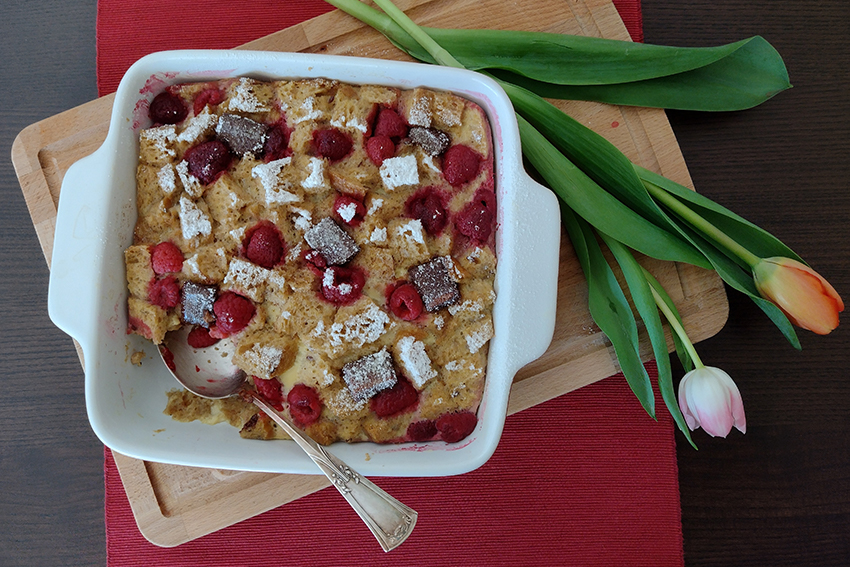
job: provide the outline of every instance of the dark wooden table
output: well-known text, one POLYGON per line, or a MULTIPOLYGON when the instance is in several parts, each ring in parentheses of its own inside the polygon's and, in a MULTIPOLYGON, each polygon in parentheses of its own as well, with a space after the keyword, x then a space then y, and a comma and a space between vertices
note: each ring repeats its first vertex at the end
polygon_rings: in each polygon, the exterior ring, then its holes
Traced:
MULTIPOLYGON (((49 322, 46 305, 48 272, 9 158, 12 139, 27 125, 95 98, 95 0, 2 2, 0 36, 3 86, 0 90, 0 129, 3 147, 0 267, 2 393, 0 407, 0 565, 97 565, 106 562, 103 516, 102 446, 88 426, 84 405, 82 372, 70 340, 49 322)), ((850 322, 825 338, 801 332, 802 352, 792 350, 753 304, 730 291, 731 316, 719 335, 698 345, 703 361, 728 370, 743 391, 749 432, 721 440, 698 433, 698 453, 682 441, 678 451, 686 565, 849 565, 850 553, 850 322)), ((698 46, 725 43, 756 34, 764 35, 783 55, 795 87, 755 110, 725 114, 669 113, 697 189, 783 238, 850 300, 850 76, 850 1, 840 0, 643 0, 645 40, 651 43, 698 46)))

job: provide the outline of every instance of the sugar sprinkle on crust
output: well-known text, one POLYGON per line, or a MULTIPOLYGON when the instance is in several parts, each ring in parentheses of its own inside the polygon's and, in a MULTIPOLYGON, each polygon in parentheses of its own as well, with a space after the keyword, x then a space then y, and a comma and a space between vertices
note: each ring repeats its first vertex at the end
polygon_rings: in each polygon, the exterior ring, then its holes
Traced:
POLYGON ((392 191, 400 187, 415 185, 419 183, 419 178, 417 160, 415 155, 411 154, 405 156, 395 157, 384 160, 380 168, 380 175, 383 182, 387 189, 392 191))
POLYGON ((254 92, 254 81, 248 78, 240 77, 235 89, 235 93, 229 102, 229 109, 251 113, 270 111, 270 108, 259 100, 254 92))
POLYGON ((432 368, 432 362, 425 349, 425 344, 411 336, 404 336, 396 342, 398 360, 406 375, 417 389, 421 390, 427 381, 437 376, 437 372, 432 368))
POLYGON ((179 215, 182 234, 184 239, 190 240, 198 236, 206 236, 211 233, 212 227, 210 220, 200 209, 195 203, 185 197, 181 197, 179 215))

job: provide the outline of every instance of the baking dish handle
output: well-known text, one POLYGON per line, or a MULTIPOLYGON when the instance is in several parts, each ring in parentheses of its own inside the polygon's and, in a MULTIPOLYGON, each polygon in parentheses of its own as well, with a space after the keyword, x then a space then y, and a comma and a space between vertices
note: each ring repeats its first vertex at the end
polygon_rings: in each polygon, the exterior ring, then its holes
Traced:
POLYGON ((534 181, 524 171, 518 174, 513 188, 517 193, 512 205, 517 208, 513 213, 517 223, 510 228, 515 231, 516 259, 514 266, 515 273, 510 285, 519 286, 522 292, 510 294, 517 300, 509 306, 514 360, 516 370, 542 356, 551 343, 555 329, 561 232, 560 211, 557 198, 552 191, 534 181))
POLYGON ((84 335, 86 329, 90 330, 94 328, 86 319, 95 316, 97 301, 101 292, 98 282, 103 263, 102 242, 107 236, 102 232, 108 224, 103 217, 106 213, 103 200, 108 193, 109 183, 109 172, 98 166, 98 151, 75 162, 67 171, 62 181, 54 239, 48 293, 48 313, 55 325, 75 339, 85 350, 89 340, 84 335))

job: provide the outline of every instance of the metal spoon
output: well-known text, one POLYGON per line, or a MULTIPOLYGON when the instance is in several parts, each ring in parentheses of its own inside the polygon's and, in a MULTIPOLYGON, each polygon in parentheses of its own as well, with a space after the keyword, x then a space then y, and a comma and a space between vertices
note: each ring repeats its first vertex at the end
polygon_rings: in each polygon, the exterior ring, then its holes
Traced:
POLYGON ((384 550, 390 551, 405 541, 412 531, 418 516, 417 512, 397 500, 334 456, 292 424, 289 418, 268 405, 258 394, 247 386, 245 373, 231 362, 235 346, 232 340, 224 339, 209 348, 195 349, 188 344, 187 337, 190 328, 186 326, 179 330, 168 333, 159 349, 164 362, 176 380, 189 391, 199 396, 212 399, 219 399, 239 395, 251 401, 284 429, 318 466, 371 530, 384 550))

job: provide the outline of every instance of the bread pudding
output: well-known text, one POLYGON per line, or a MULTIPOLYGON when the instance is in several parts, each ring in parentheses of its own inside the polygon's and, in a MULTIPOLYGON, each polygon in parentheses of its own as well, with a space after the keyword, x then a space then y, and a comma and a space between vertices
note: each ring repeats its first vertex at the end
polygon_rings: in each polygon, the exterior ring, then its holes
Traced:
MULTIPOLYGON (((137 177, 137 218, 133 243, 125 252, 128 287, 129 329, 160 345, 167 333, 189 325, 188 343, 195 348, 213 348, 222 339, 235 341, 234 363, 245 371, 257 392, 320 443, 369 441, 380 443, 441 440, 455 444, 474 430, 486 373, 488 344, 493 335, 496 215, 492 137, 485 113, 477 104, 451 93, 419 88, 406 90, 322 79, 263 81, 244 77, 204 83, 170 85, 150 102, 147 111, 153 126, 140 132, 137 177)), ((289 438, 270 418, 239 397, 213 401, 178 389, 170 392, 165 412, 180 421, 229 422, 247 439, 289 438)))

